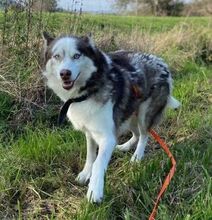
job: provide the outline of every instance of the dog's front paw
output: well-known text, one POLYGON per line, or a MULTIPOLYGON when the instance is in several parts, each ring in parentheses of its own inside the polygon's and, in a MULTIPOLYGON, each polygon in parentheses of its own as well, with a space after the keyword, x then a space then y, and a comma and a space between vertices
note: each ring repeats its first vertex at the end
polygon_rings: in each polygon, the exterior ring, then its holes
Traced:
POLYGON ((87 197, 88 201, 92 203, 101 203, 103 198, 103 191, 99 190, 100 191, 96 190, 93 190, 93 191, 89 189, 88 188, 87 197))
POLYGON ((81 185, 85 185, 87 183, 91 176, 91 171, 87 170, 82 170, 78 175, 76 179, 77 182, 81 185))
POLYGON ((103 182, 100 181, 100 182, 97 181, 96 183, 92 181, 89 183, 89 187, 87 193, 87 198, 89 202, 96 203, 101 203, 103 198, 103 182))
POLYGON ((130 162, 133 162, 131 163, 136 162, 137 162, 141 161, 144 155, 145 154, 139 154, 141 155, 134 153, 132 157, 131 158, 130 162))

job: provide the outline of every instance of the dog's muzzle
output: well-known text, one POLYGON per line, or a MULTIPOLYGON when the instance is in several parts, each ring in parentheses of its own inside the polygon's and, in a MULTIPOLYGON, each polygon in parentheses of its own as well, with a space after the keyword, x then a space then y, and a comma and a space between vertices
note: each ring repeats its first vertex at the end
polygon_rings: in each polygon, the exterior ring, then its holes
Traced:
POLYGON ((74 81, 72 80, 71 79, 72 72, 70 70, 64 69, 62 71, 61 69, 60 75, 63 82, 63 88, 67 90, 70 90, 73 86, 74 85, 74 81))

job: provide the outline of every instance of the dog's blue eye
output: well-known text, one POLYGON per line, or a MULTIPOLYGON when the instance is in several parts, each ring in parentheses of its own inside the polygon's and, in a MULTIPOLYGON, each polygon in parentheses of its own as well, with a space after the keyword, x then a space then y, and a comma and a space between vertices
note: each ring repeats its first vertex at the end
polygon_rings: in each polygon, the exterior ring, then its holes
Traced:
POLYGON ((73 59, 79 59, 81 55, 82 54, 74 54, 73 59))
POLYGON ((59 56, 61 55, 57 54, 53 56, 55 59, 59 59, 61 57, 59 56))

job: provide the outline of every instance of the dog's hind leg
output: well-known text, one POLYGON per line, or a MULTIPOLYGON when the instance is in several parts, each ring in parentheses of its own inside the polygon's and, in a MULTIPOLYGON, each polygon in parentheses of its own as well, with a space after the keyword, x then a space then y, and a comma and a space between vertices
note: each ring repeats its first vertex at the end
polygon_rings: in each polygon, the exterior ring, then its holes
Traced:
POLYGON ((85 165, 83 169, 78 175, 76 179, 76 181, 83 185, 87 183, 91 175, 92 171, 92 167, 94 162, 96 158, 97 150, 97 145, 88 132, 86 134, 87 150, 86 161, 85 165))
POLYGON ((148 140, 148 133, 145 124, 146 112, 147 114, 149 103, 150 105, 150 100, 147 100, 140 105, 139 110, 138 119, 139 137, 138 143, 135 151, 131 159, 131 162, 137 161, 141 160, 144 155, 145 148, 148 140))
POLYGON ((148 132, 152 127, 158 123, 167 104, 167 101, 170 94, 170 87, 168 83, 166 82, 161 81, 156 85, 152 88, 151 96, 144 102, 140 105, 139 110, 138 123, 140 135, 137 147, 131 159, 131 161, 139 161, 144 155, 145 147, 147 143, 148 139, 148 132))
POLYGON ((144 155, 145 148, 148 140, 148 134, 145 132, 141 131, 140 134, 138 143, 135 151, 131 159, 131 162, 138 161, 142 159, 144 155))
POLYGON ((118 145, 115 147, 121 151, 125 152, 128 151, 137 143, 139 135, 138 129, 136 129, 132 131, 132 137, 126 142, 120 145, 118 145))

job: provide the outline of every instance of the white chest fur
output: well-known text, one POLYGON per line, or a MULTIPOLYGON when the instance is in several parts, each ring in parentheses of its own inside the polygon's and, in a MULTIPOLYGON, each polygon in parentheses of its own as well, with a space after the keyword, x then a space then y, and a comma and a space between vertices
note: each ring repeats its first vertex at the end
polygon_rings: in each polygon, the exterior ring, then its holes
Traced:
POLYGON ((110 100, 108 102, 104 104, 95 102, 94 100, 90 99, 79 103, 75 103, 71 104, 67 113, 67 115, 69 119, 75 128, 75 129, 83 131, 97 132, 97 131, 101 132, 101 129, 106 129, 110 127, 111 129, 111 124, 114 124, 113 119, 113 105, 110 100))

